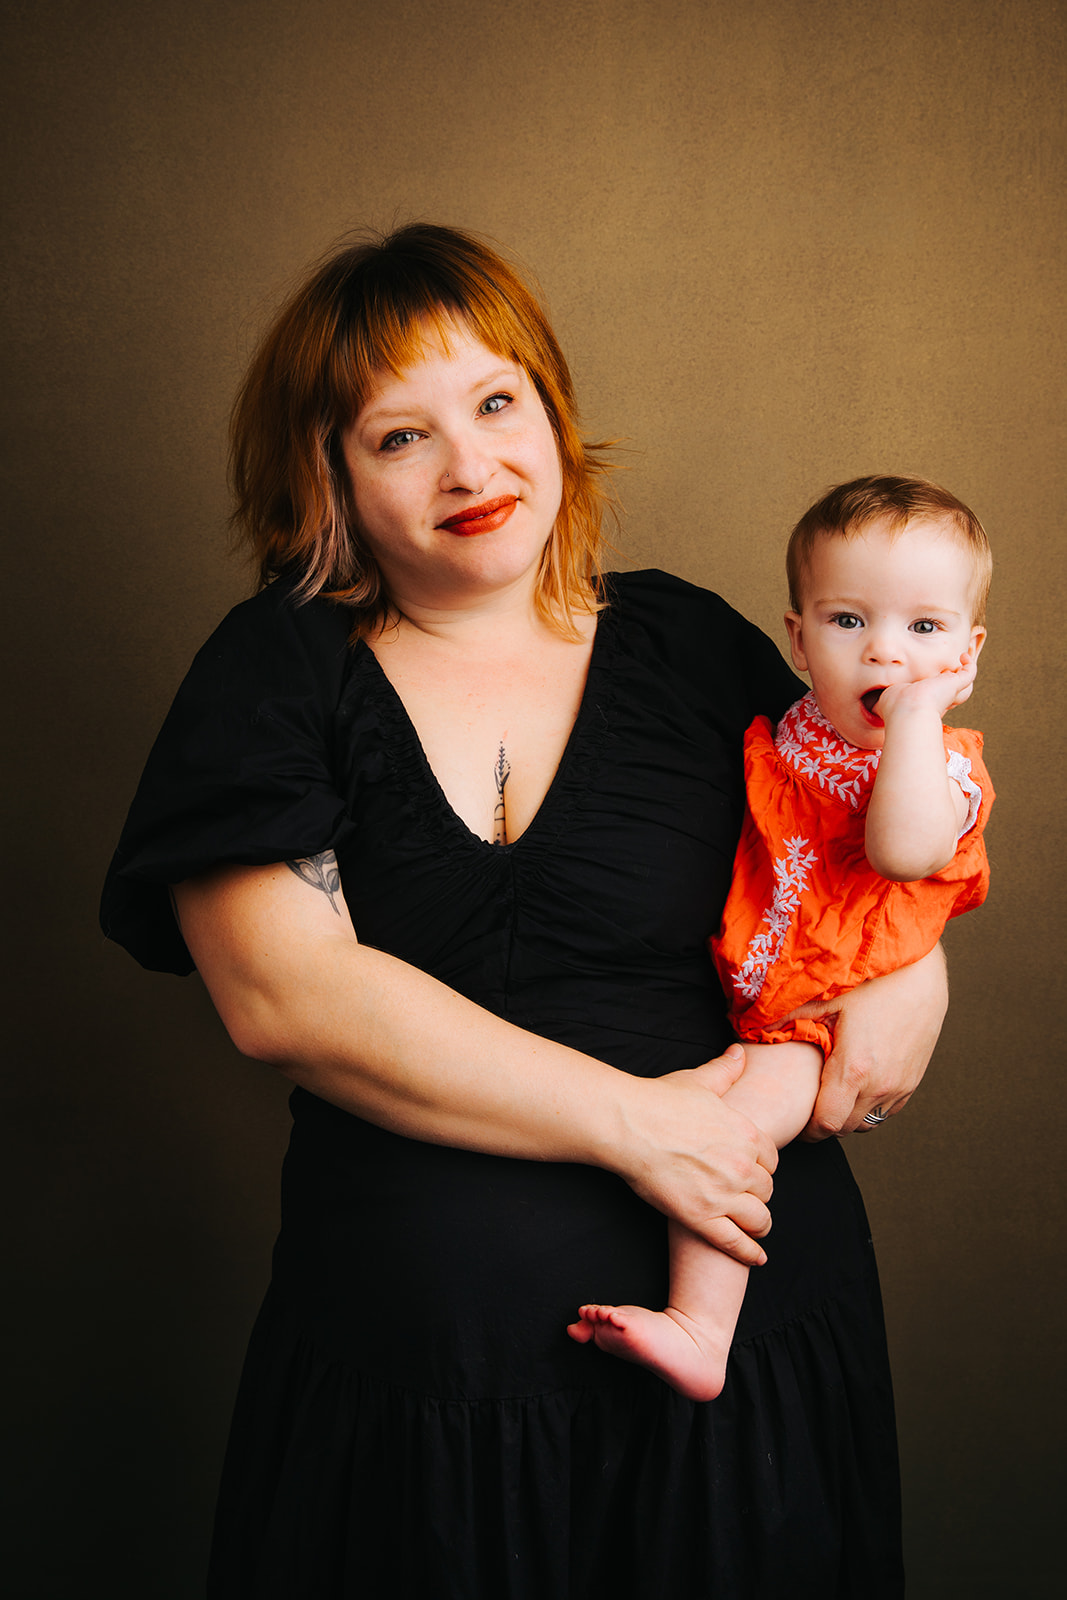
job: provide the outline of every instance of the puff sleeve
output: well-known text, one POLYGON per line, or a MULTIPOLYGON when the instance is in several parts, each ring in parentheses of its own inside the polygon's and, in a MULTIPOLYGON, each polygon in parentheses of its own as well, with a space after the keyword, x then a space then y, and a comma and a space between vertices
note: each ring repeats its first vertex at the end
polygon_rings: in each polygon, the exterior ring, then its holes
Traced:
POLYGON ((346 612, 324 600, 297 604, 287 586, 279 582, 231 611, 194 659, 151 751, 104 885, 100 919, 105 935, 123 945, 147 969, 186 974, 194 967, 170 906, 168 886, 223 864, 261 865, 336 848, 346 830, 346 809, 335 778, 334 716, 352 658, 346 612))

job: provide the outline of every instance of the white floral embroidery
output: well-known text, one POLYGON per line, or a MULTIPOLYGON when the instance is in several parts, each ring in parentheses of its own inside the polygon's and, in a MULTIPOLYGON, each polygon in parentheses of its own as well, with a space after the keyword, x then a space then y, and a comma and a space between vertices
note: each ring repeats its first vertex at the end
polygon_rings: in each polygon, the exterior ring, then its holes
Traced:
POLYGON ((808 872, 818 859, 817 853, 807 848, 810 841, 798 835, 785 841, 785 856, 776 858, 774 865, 775 889, 771 906, 761 920, 767 931, 757 934, 749 945, 745 960, 733 979, 734 986, 745 999, 752 1001, 759 996, 769 971, 778 957, 800 902, 801 893, 808 885, 808 872))
POLYGON ((810 780, 854 811, 858 811, 866 802, 880 759, 880 750, 862 750, 844 740, 820 711, 813 692, 809 692, 789 709, 779 724, 775 739, 776 750, 782 760, 802 777, 810 780))

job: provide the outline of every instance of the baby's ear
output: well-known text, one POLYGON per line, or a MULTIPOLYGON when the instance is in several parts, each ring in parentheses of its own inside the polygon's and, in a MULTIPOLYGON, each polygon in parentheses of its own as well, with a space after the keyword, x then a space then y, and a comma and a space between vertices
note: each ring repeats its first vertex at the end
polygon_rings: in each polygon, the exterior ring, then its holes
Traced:
POLYGON ((789 636, 791 656, 794 667, 800 672, 807 672, 808 668, 803 644, 802 621, 800 615, 792 611, 786 611, 784 619, 789 636))
POLYGON ((979 626, 974 626, 971 632, 970 648, 976 660, 984 645, 987 635, 987 631, 985 627, 979 626))

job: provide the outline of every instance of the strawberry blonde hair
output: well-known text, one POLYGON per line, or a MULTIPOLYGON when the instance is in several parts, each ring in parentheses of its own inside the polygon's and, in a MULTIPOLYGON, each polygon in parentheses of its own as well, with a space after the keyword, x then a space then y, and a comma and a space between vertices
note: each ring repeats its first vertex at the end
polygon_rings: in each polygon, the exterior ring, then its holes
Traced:
POLYGON ((325 259, 291 297, 262 340, 236 398, 231 419, 231 476, 236 502, 231 524, 252 548, 263 585, 284 573, 304 599, 321 593, 353 610, 353 638, 372 634, 384 624, 390 607, 379 569, 360 537, 358 516, 342 452, 342 438, 384 372, 401 375, 438 339, 448 351, 449 334, 458 323, 495 353, 522 366, 538 392, 554 433, 562 472, 562 503, 537 572, 536 603, 539 613, 564 635, 574 635, 572 613, 599 610, 604 511, 610 506, 604 445, 582 440, 570 372, 543 308, 530 286, 499 253, 471 234, 440 226, 416 224, 343 250, 325 259))
POLYGON ((799 613, 802 609, 803 591, 815 542, 822 537, 854 538, 875 520, 887 517, 891 537, 901 532, 908 523, 922 518, 949 521, 960 543, 970 551, 973 567, 972 625, 983 625, 992 571, 992 557, 987 535, 976 515, 952 493, 925 479, 871 475, 834 487, 799 520, 790 537, 786 556, 790 609, 799 613))

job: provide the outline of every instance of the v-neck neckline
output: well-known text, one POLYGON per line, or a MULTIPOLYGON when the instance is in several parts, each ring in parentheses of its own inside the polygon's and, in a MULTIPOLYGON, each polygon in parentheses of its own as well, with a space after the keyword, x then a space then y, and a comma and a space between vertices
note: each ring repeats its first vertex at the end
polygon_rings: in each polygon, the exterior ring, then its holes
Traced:
MULTIPOLYGON (((438 814, 449 825, 449 830, 470 844, 503 859, 518 851, 527 841, 534 840, 549 829, 553 815, 561 809, 563 792, 574 787, 577 770, 584 768, 583 757, 595 755, 594 722, 605 708, 610 646, 614 628, 614 611, 610 606, 597 614, 595 633, 578 710, 559 761, 538 808, 521 835, 504 845, 496 844, 471 829, 453 807, 429 761, 416 728, 402 698, 376 656, 364 640, 358 647, 371 682, 376 686, 379 704, 387 711, 392 739, 405 742, 415 759, 414 764, 438 814)), ((389 739, 391 764, 406 769, 410 776, 411 764, 395 759, 399 751, 389 739)))

